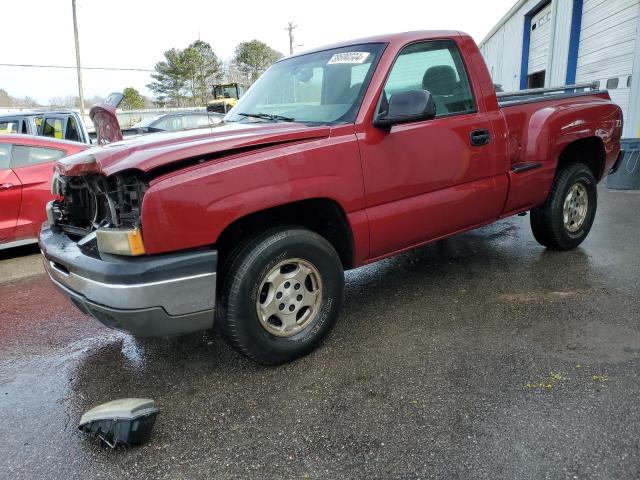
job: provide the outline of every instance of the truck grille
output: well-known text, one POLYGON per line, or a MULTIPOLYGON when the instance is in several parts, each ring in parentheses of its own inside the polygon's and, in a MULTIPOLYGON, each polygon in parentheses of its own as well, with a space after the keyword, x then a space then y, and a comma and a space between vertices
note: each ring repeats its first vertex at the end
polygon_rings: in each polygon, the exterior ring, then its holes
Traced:
POLYGON ((84 237, 99 228, 135 227, 140 226, 140 214, 143 195, 149 186, 134 175, 120 175, 107 178, 100 175, 93 175, 69 177, 56 174, 51 185, 55 194, 63 198, 53 203, 51 213, 54 224, 63 230, 71 237, 84 237))

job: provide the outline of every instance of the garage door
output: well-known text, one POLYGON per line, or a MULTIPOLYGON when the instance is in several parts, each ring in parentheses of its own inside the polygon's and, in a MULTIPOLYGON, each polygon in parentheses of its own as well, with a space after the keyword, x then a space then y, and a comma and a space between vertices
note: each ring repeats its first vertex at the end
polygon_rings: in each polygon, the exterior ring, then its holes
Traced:
POLYGON ((549 4, 531 18, 531 29, 529 49, 528 70, 528 76, 540 72, 545 71, 547 66, 548 61, 551 33, 551 20, 552 6, 550 2, 549 4))
POLYGON ((619 104, 626 115, 628 110, 630 77, 633 69, 634 50, 638 17, 640 10, 640 0, 584 0, 582 22, 577 66, 576 79, 577 83, 600 81, 602 88, 608 88, 613 101, 619 104))

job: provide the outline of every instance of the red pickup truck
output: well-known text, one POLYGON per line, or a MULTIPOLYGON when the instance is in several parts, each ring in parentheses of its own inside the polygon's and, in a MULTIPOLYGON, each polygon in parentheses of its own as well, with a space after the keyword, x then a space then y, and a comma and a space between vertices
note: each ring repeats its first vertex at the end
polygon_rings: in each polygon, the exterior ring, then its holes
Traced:
MULTIPOLYGON (((217 127, 177 133, 155 134, 93 148, 59 161, 53 181, 54 191, 64 199, 48 205, 50 223, 41 230, 40 244, 50 278, 79 309, 109 326, 141 336, 166 336, 216 327, 234 348, 260 363, 276 364, 292 360, 315 349, 335 322, 343 299, 344 271, 528 210, 535 239, 548 248, 566 250, 578 246, 589 233, 597 207, 597 184, 620 159, 621 111, 604 92, 578 86, 497 95, 478 48, 469 36, 455 31, 405 33, 347 42, 282 59, 265 72, 217 127)), ((99 131, 117 132, 114 126, 99 131)))

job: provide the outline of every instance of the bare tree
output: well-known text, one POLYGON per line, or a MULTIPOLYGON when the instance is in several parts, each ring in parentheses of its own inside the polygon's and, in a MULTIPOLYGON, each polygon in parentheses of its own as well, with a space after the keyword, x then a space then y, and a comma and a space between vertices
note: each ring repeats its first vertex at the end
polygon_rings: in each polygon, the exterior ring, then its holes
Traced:
POLYGON ((13 107, 13 97, 10 96, 6 90, 2 89, 0 89, 0 107, 9 108, 13 107))
POLYGON ((105 98, 99 95, 95 95, 93 96, 85 99, 85 108, 89 109, 90 108, 95 105, 105 102, 105 98))
POLYGON ((79 97, 70 95, 66 96, 57 96, 49 98, 49 106, 56 108, 73 108, 79 106, 79 97))
POLYGON ((36 99, 28 96, 22 97, 14 97, 8 94, 6 90, 0 88, 0 107, 9 108, 24 108, 35 107, 40 106, 36 99))

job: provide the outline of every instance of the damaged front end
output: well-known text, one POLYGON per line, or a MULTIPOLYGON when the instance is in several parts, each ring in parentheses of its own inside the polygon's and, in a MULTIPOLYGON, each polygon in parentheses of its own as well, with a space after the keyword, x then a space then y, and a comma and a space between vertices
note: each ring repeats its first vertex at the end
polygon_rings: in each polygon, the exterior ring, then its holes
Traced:
MULTIPOLYGON (((80 247, 88 253, 101 253, 133 256, 145 254, 140 222, 142 199, 149 184, 141 179, 142 173, 124 172, 107 177, 102 172, 100 163, 93 154, 86 152, 80 155, 75 155, 57 162, 52 183, 52 193, 59 198, 47 204, 47 215, 49 224, 53 227, 61 230, 80 247)), ((104 103, 91 107, 90 116, 96 127, 98 144, 102 145, 123 139, 115 112, 118 105, 122 99, 122 93, 112 93, 104 103)))
POLYGON ((56 286, 81 311, 111 328, 128 332, 139 337, 165 337, 209 329, 213 326, 217 264, 217 252, 213 250, 188 251, 146 256, 142 235, 141 206, 149 183, 143 172, 130 170, 106 176, 97 169, 78 174, 58 165, 51 187, 58 198, 48 205, 49 225, 43 226, 39 238, 45 269, 56 286), (213 292, 206 295, 201 292, 213 292))
MULTIPOLYGON (((57 161, 51 189, 56 198, 47 205, 48 225, 43 226, 38 239, 45 269, 54 284, 79 310, 109 327, 143 337, 165 337, 210 329, 213 325, 217 268, 217 253, 213 248, 147 255, 143 241, 142 206, 150 181, 158 176, 158 170, 145 169, 138 162, 125 168, 116 168, 119 162, 125 162, 134 152, 129 143, 123 142, 87 150, 57 161)), ((117 141, 120 134, 115 115, 115 105, 101 106, 100 115, 92 115, 98 129, 99 144, 117 141)))
POLYGON ((132 256, 145 254, 140 220, 142 200, 148 185, 142 178, 142 174, 132 173, 123 173, 108 177, 92 171, 73 172, 66 169, 64 163, 56 165, 56 171, 52 180, 52 193, 60 199, 50 202, 47 206, 48 221, 52 226, 61 230, 88 253, 95 252, 132 256), (78 175, 69 175, 69 173, 81 173, 78 175))

